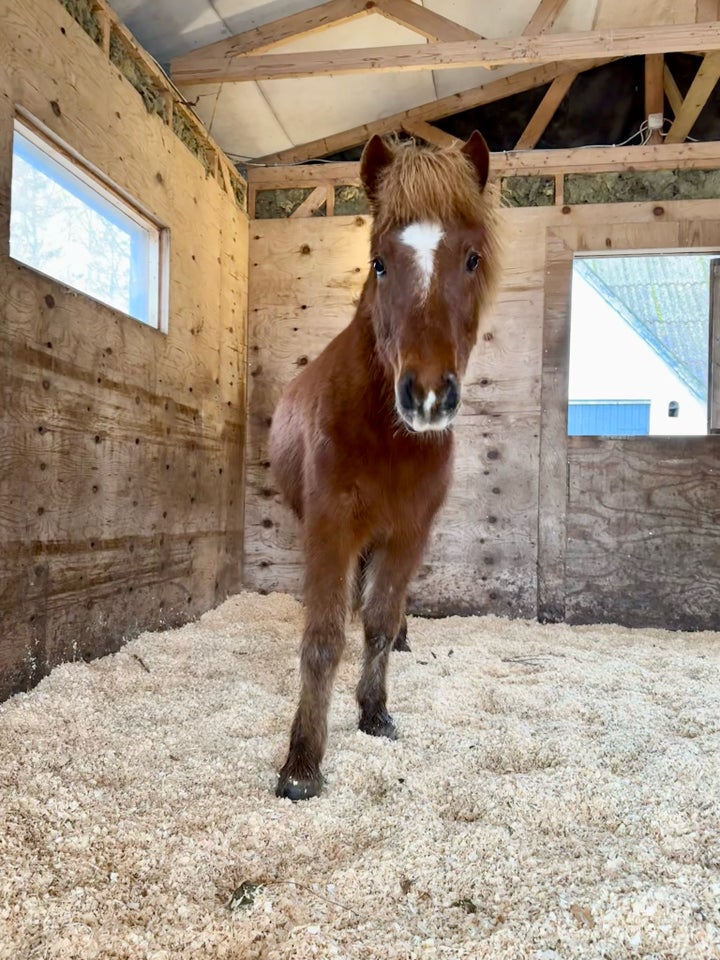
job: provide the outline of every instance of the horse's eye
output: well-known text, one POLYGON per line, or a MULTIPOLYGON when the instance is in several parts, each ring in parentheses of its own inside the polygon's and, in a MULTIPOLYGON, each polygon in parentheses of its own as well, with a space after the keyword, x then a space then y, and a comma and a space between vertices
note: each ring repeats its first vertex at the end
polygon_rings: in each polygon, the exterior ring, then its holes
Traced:
POLYGON ((479 264, 480 260, 480 256, 476 252, 472 252, 468 257, 466 264, 466 268, 468 272, 474 272, 477 268, 479 264))
POLYGON ((386 272, 386 268, 383 260, 378 257, 372 258, 371 265, 377 277, 385 276, 386 272))

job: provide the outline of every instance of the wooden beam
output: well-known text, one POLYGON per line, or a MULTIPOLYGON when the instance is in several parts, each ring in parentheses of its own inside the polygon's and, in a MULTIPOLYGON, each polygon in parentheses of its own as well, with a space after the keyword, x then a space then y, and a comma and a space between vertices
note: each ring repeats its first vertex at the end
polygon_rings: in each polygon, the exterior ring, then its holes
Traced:
POLYGON ((549 61, 600 58, 694 50, 720 51, 720 22, 626 28, 608 31, 591 31, 562 34, 543 34, 531 37, 512 37, 493 40, 469 40, 345 50, 266 54, 260 56, 195 58, 189 69, 185 57, 172 62, 171 71, 174 82, 181 84, 203 84, 230 81, 251 81, 309 76, 447 69, 498 64, 541 63, 549 61))
POLYGON ((720 53, 716 52, 705 56, 665 139, 667 143, 680 143, 687 137, 720 77, 720 53))
POLYGON ((531 19, 523 31, 523 35, 528 36, 538 35, 551 29, 555 21, 567 2, 567 0, 541 0, 531 19))
POLYGON ((542 135, 573 82, 577 74, 573 73, 566 73, 553 81, 518 141, 515 150, 533 149, 542 135))
MULTIPOLYGON (((720 142, 681 143, 623 147, 589 147, 566 149, 519 151, 491 153, 490 174, 492 179, 515 175, 545 175, 552 176, 573 173, 613 171, 620 172, 648 169, 720 169, 720 142)), ((283 166, 251 167, 248 172, 249 190, 317 186, 321 184, 344 185, 359 185, 359 162, 339 162, 332 163, 283 166)))
POLYGON ((383 16, 411 29, 431 40, 438 41, 473 40, 482 39, 481 35, 411 0, 376 0, 376 11, 383 16))
POLYGON ((301 218, 310 216, 326 202, 327 198, 327 184, 321 184, 315 188, 309 196, 290 214, 290 218, 301 218))
MULTIPOLYGON (((663 77, 664 57, 661 53, 645 56, 645 117, 646 121, 651 114, 657 114, 664 115, 664 94, 663 77)), ((649 132, 647 143, 659 143, 662 139, 660 130, 655 129, 649 132)))
POLYGON ((682 96, 669 68, 665 62, 663 72, 663 81, 664 91, 674 115, 676 117, 682 106, 682 96))
POLYGON ((406 121, 403 125, 403 129, 411 136, 422 139, 439 147, 449 146, 456 141, 456 138, 424 121, 420 120, 406 121))
POLYGON ((392 133, 404 128, 406 122, 431 121, 488 103, 550 83, 558 76, 568 72, 576 73, 588 70, 608 62, 607 60, 591 60, 572 64, 554 63, 530 69, 442 98, 336 134, 300 145, 259 158, 266 163, 296 163, 323 156, 356 146, 366 141, 375 133, 382 135, 392 133))
POLYGON ((233 58, 253 52, 258 53, 293 39, 321 31, 338 24, 374 13, 375 4, 370 0, 327 0, 327 2, 317 6, 198 48, 172 61, 172 70, 191 72, 210 62, 222 65, 231 62, 233 58))
POLYGON ((720 20, 720 0, 696 0, 696 22, 716 21, 720 20))

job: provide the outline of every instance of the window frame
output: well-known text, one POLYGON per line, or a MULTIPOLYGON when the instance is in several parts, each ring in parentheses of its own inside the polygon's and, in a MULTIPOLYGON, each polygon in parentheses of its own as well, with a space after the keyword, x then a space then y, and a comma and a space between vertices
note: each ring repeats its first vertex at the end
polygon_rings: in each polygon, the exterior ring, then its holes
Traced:
MULTIPOLYGON (((167 334, 169 311, 169 229, 123 188, 118 186, 71 147, 61 140, 44 125, 23 111, 17 111, 13 121, 12 159, 16 152, 16 137, 28 144, 32 152, 40 152, 48 162, 48 169, 42 171, 45 176, 109 222, 121 227, 127 227, 128 222, 141 230, 147 238, 148 256, 142 260, 147 272, 147 301, 142 297, 147 319, 124 310, 43 270, 39 267, 10 255, 8 237, 8 253, 13 260, 36 273, 49 278, 71 290, 151 329, 167 334)), ((138 245, 130 234, 130 271, 139 254, 138 245)), ((10 213, 12 217, 12 180, 11 176, 10 213)))

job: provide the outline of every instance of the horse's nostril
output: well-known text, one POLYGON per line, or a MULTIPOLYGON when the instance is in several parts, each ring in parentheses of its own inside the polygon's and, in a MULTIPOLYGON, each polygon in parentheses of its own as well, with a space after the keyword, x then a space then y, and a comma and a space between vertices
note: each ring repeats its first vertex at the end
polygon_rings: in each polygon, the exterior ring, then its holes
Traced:
POLYGON ((460 400, 460 387, 457 377, 452 373, 446 373, 444 377, 444 389, 441 398, 441 407, 444 411, 449 413, 453 412, 458 408, 460 400))
POLYGON ((414 389, 416 381, 413 372, 407 372, 400 377, 397 386, 397 396, 400 407, 405 411, 410 413, 416 409, 417 405, 414 393, 414 389))

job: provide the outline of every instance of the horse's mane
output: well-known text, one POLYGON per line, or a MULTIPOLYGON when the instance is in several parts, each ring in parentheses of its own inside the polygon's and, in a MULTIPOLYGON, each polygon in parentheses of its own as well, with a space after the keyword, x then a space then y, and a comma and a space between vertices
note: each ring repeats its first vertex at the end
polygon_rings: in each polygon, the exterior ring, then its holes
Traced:
POLYGON ((375 193, 373 208, 376 229, 382 233, 388 228, 420 220, 439 220, 442 224, 454 221, 467 222, 484 222, 492 218, 487 190, 480 191, 475 170, 471 162, 461 150, 462 142, 443 149, 420 145, 411 140, 401 141, 396 140, 386 142, 394 154, 393 159, 381 173, 375 193))

